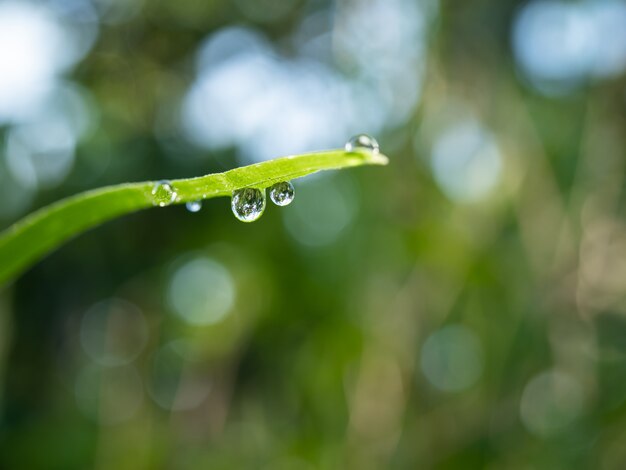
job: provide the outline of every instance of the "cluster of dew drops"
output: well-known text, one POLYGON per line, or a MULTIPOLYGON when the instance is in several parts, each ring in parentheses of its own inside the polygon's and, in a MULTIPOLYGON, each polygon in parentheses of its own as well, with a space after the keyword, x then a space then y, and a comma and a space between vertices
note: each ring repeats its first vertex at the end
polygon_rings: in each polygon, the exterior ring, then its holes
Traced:
MULTIPOLYGON (((266 197, 264 189, 250 187, 236 190, 232 193, 231 206, 233 213, 237 219, 243 222, 252 222, 258 220, 264 212, 266 205, 266 197)), ((283 181, 272 185, 269 189, 270 198, 274 204, 281 207, 289 205, 295 198, 295 189, 291 182, 283 181)), ((163 207, 167 206, 176 201, 177 192, 168 180, 157 181, 152 190, 153 204, 163 207)), ((364 149, 377 153, 380 147, 374 138, 364 134, 360 134, 353 137, 345 144, 345 149, 348 153, 364 149)), ((200 211, 202 207, 202 202, 198 200, 185 203, 187 210, 194 213, 200 211)))

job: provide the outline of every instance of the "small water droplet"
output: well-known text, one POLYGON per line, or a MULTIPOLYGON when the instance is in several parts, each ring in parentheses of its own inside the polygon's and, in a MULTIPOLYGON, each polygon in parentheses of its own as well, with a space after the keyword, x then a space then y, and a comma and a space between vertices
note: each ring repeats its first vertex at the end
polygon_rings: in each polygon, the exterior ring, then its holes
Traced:
POLYGON ((245 222, 252 222, 260 218, 265 208, 266 202, 265 191, 255 188, 244 188, 233 192, 231 204, 233 213, 238 220, 245 222))
POLYGON ((157 206, 164 207, 169 205, 176 200, 177 194, 175 190, 169 181, 165 180, 160 181, 156 182, 152 190, 153 202, 157 206))
POLYGON ((279 182, 270 187, 269 193, 271 199, 273 203, 279 206, 286 206, 290 204, 293 200, 295 196, 295 190, 291 182, 279 182))
POLYGON ((345 145, 345 151, 349 152, 353 152, 364 149, 375 153, 379 153, 379 145, 375 138, 365 134, 360 134, 352 137, 345 145))
POLYGON ((202 201, 200 200, 196 201, 187 202, 186 204, 186 208, 189 212, 193 212, 194 213, 200 211, 202 207, 202 201))

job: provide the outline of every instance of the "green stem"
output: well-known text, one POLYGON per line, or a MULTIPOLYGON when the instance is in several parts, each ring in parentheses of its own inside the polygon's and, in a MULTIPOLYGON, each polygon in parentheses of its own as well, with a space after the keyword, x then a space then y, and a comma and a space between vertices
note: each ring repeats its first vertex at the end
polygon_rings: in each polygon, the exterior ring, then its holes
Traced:
MULTIPOLYGON (((156 205, 152 193, 155 182, 143 182, 117 185, 88 191, 62 200, 38 210, 19 221, 0 234, 0 286, 12 279, 69 239, 108 220, 156 205)), ((387 159, 384 155, 367 151, 347 152, 339 149, 302 155, 285 157, 206 176, 169 181, 176 193, 175 204, 223 196, 230 196, 234 190, 250 187, 265 188, 277 182, 295 179, 323 170, 339 169, 364 165, 386 165, 387 159)))

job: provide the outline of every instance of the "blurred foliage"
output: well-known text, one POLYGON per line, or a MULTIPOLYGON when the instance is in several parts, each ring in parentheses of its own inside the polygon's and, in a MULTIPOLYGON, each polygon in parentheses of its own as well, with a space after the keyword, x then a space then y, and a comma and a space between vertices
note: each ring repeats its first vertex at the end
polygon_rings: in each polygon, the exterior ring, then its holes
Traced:
MULTIPOLYGON (((195 215, 178 206, 146 211, 111 222, 70 242, 0 293, 0 365, 1 381, 0 466, 8 468, 581 468, 622 468, 626 458, 626 349, 626 226, 624 217, 625 81, 622 69, 610 75, 591 68, 541 75, 518 54, 512 33, 526 4, 509 1, 445 2, 291 1, 284 11, 272 10, 280 2, 210 1, 145 2, 129 12, 123 2, 97 1, 98 35, 90 52, 62 77, 79 85, 87 93, 93 129, 78 143, 71 169, 57 185, 38 186, 28 199, 8 199, 16 210, 2 219, 5 227, 24 212, 81 190, 119 182, 194 176, 238 166, 257 141, 237 141, 222 148, 201 146, 177 127, 181 101, 196 78, 195 54, 201 43, 224 27, 241 26, 259 31, 283 58, 298 57, 297 39, 304 19, 326 15, 331 33, 360 8, 380 12, 377 25, 365 24, 358 44, 380 45, 376 56, 390 57, 391 78, 418 70, 408 89, 374 81, 383 96, 394 96, 376 133, 391 165, 302 181, 291 206, 269 211, 253 225, 236 222, 225 200, 212 201, 195 215), (402 18, 420 25, 424 44, 408 43, 407 63, 399 63, 381 36, 401 29, 402 18), (375 6, 407 3, 433 13, 430 20, 411 15, 387 16, 375 6)), ((356 83, 360 69, 348 46, 341 50, 341 35, 330 36, 332 68, 356 83)), ((583 35, 568 43, 559 34, 569 34, 554 15, 547 17, 555 36, 540 53, 554 42, 577 58, 576 45, 593 43, 583 35)), ((378 108, 353 113, 355 131, 371 132, 378 108)), ((285 111, 288 120, 272 123, 272 139, 291 142, 296 132, 283 127, 298 118, 285 111)), ((319 121, 306 121, 298 133, 320 130, 319 121)), ((9 151, 4 148, 0 178, 6 177, 9 151)), ((599 58, 604 44, 622 44, 618 34, 613 41, 595 42, 599 58)), ((7 121, 0 131, 8 143, 13 125, 7 121)), ((335 114, 330 125, 342 129, 342 113, 335 114)), ((244 117, 253 118, 252 93, 244 117)), ((221 97, 239 90, 237 81, 221 97)))

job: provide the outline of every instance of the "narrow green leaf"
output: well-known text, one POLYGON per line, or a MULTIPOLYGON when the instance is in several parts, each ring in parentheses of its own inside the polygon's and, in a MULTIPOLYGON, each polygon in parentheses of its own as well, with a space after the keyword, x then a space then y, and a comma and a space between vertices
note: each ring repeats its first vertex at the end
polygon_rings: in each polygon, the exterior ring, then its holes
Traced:
MULTIPOLYGON (((27 216, 0 234, 0 285, 10 280, 69 239, 108 220, 142 209, 154 206, 153 190, 155 181, 116 185, 85 192, 54 203, 27 216)), ((248 187, 265 188, 277 182, 293 180, 319 171, 369 165, 385 165, 388 160, 384 155, 363 150, 348 153, 340 149, 301 155, 284 157, 219 173, 194 178, 169 181, 176 193, 175 204, 222 196, 230 196, 234 190, 248 187)))

